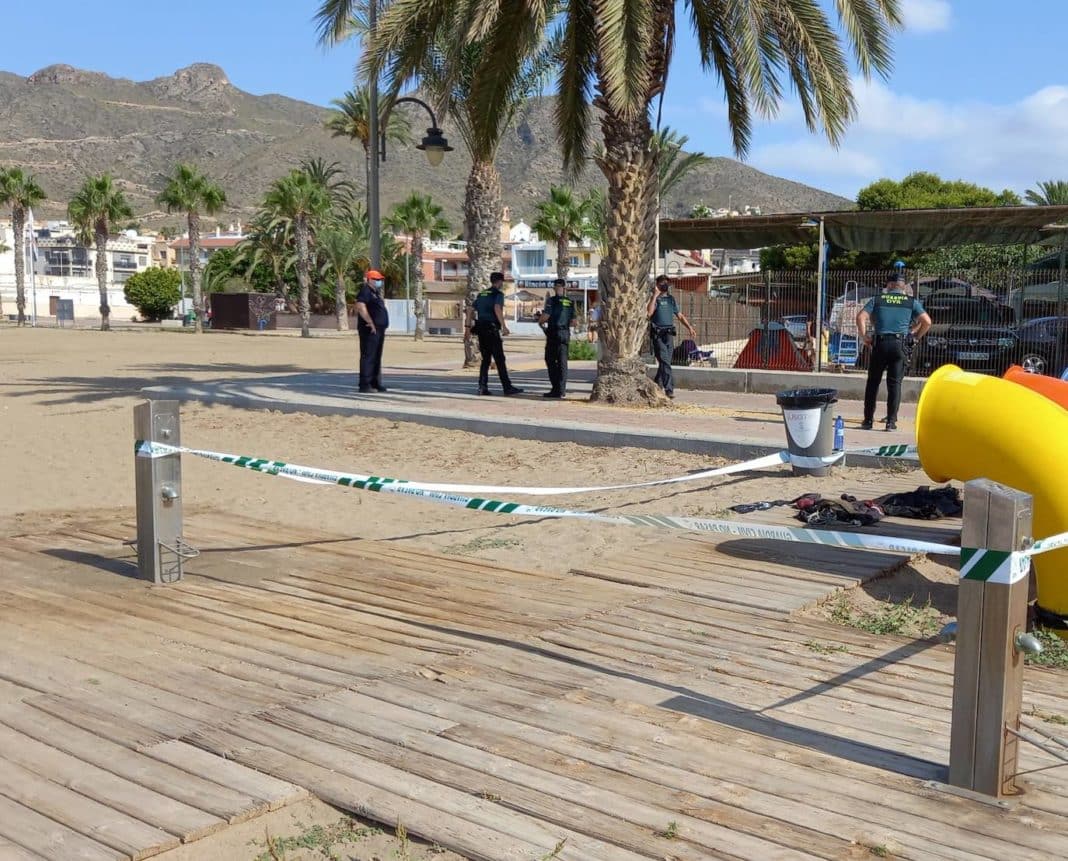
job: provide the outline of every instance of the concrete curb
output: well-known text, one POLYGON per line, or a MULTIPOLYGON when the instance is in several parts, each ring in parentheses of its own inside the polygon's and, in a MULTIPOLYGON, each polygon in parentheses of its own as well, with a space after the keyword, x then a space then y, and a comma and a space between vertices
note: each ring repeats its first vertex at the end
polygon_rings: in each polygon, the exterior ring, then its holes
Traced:
MULTIPOLYGON (((737 461, 748 460, 785 450, 785 440, 779 447, 738 438, 662 431, 621 430, 610 425, 579 422, 551 423, 502 418, 484 418, 442 411, 407 409, 392 406, 320 404, 270 400, 243 395, 215 394, 181 388, 150 387, 140 390, 148 399, 225 405, 249 410, 268 410, 286 413, 305 413, 322 416, 336 415, 359 416, 411 422, 427 426, 464 431, 483 435, 544 442, 569 442, 581 445, 612 447, 632 447, 653 450, 671 450, 737 461)), ((860 454, 847 456, 846 466, 881 468, 891 462, 917 469, 919 462, 860 454)))
MULTIPOLYGON (((723 391, 754 394, 775 394, 786 389, 801 388, 832 388, 837 390, 840 400, 863 400, 866 383, 866 374, 854 373, 813 373, 689 367, 675 367, 672 371, 676 387, 682 389, 708 391, 723 391)), ((926 382, 925 378, 906 378, 902 384, 902 402, 917 402, 926 382)), ((646 366, 650 377, 655 376, 656 366, 646 366)))

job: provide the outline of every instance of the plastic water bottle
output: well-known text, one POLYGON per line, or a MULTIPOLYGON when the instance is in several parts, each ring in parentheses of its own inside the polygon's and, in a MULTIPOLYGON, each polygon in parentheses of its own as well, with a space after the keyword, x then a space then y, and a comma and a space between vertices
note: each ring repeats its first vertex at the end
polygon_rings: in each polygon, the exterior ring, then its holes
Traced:
POLYGON ((833 449, 836 451, 844 451, 845 440, 844 439, 844 420, 840 415, 835 418, 834 427, 834 438, 833 449))

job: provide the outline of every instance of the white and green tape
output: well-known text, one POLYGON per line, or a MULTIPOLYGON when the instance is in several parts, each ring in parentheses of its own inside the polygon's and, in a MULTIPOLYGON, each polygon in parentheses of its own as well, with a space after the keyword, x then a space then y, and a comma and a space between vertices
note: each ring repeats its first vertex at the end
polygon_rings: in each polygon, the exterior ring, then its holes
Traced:
POLYGON ((960 578, 989 583, 1011 584, 1026 578, 1029 574, 1031 559, 1027 551, 1019 552, 1002 551, 979 548, 961 548, 960 578))
MULTIPOLYGON (((478 496, 473 497, 391 478, 356 474, 303 466, 274 460, 174 446, 138 440, 135 450, 137 456, 150 458, 179 454, 187 454, 266 474, 304 482, 334 485, 413 497, 447 505, 481 511, 522 516, 580 519, 608 523, 715 534, 724 534, 739 538, 772 540, 871 550, 906 553, 959 554, 959 548, 949 545, 883 536, 768 525, 748 525, 732 521, 660 515, 603 514, 545 506, 530 505, 478 496)), ((754 469, 754 461, 733 466, 754 469)), ((773 456, 767 456, 768 466, 773 456)))

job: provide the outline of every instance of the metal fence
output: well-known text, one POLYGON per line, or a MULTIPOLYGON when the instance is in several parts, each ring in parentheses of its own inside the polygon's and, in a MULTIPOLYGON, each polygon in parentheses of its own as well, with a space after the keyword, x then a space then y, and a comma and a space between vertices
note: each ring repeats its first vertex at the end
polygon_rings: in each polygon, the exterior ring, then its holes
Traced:
MULTIPOLYGON (((866 369, 866 353, 855 324, 856 313, 884 288, 893 271, 831 270, 826 273, 822 313, 818 313, 817 273, 813 270, 772 271, 710 278, 706 290, 682 290, 675 294, 681 310, 697 329, 698 358, 707 362, 709 352, 718 367, 823 368, 846 371, 866 369), (817 321, 822 321, 822 337, 817 339, 817 321)), ((1068 365, 1068 287, 1057 269, 998 269, 931 272, 904 270, 908 292, 922 301, 934 324, 929 334, 911 352, 908 374, 923 377, 947 361, 983 373, 1001 374, 1010 364, 1019 363, 1041 373, 1060 374, 1068 365)))

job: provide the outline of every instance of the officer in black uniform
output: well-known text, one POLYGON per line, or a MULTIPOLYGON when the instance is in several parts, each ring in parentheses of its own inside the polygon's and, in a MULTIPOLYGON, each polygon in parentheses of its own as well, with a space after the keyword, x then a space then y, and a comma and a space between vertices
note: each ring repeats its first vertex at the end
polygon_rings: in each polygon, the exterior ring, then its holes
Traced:
POLYGON ((490 277, 491 285, 489 289, 481 291, 468 311, 465 329, 465 341, 473 334, 477 337, 482 359, 480 367, 478 393, 483 396, 492 394, 488 386, 488 372, 491 361, 495 362, 505 396, 522 393, 522 389, 512 385, 508 374, 501 336, 509 334, 503 311, 504 299, 502 288, 504 277, 502 272, 493 272, 490 277))
POLYGON ((576 322, 576 311, 574 302, 565 296, 566 280, 558 278, 553 282, 554 294, 547 298, 546 304, 537 321, 545 330, 547 337, 545 351, 545 357, 551 388, 543 397, 563 399, 566 395, 570 334, 576 322))
POLYGON ((357 327, 360 347, 359 388, 360 393, 368 393, 374 390, 381 393, 388 391, 381 381, 381 364, 385 334, 389 324, 388 311, 383 298, 384 276, 378 270, 370 270, 365 273, 366 282, 359 292, 356 299, 357 327))
POLYGON ((885 422, 887 432, 896 429, 901 387, 905 371, 908 338, 921 339, 933 323, 920 301, 906 294, 904 275, 890 275, 886 292, 869 300, 856 316, 857 331, 871 348, 865 394, 863 430, 872 430, 878 392, 885 370, 887 377, 887 415, 885 422), (874 331, 868 332, 869 320, 874 331))
POLYGON ((653 381, 663 388, 669 399, 674 397, 671 363, 674 350, 675 322, 676 317, 687 327, 691 338, 696 339, 696 330, 680 311, 675 299, 669 294, 670 280, 664 275, 660 275, 656 279, 654 292, 648 303, 646 311, 650 326, 649 337, 652 351, 658 362, 658 371, 653 381))

